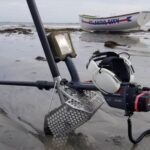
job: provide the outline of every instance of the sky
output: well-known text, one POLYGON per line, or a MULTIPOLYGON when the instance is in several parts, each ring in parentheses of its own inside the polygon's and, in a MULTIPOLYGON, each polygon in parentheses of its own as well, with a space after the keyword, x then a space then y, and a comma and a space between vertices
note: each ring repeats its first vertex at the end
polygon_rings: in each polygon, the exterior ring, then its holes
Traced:
MULTIPOLYGON (((44 22, 55 23, 78 23, 78 15, 81 14, 96 15, 102 17, 108 16, 110 15, 114 15, 139 11, 145 10, 146 11, 150 11, 150 0, 35 0, 39 9, 40 14, 44 22)), ((26 2, 26 0, 0 0, 0 22, 32 22, 32 19, 29 12, 26 2)))

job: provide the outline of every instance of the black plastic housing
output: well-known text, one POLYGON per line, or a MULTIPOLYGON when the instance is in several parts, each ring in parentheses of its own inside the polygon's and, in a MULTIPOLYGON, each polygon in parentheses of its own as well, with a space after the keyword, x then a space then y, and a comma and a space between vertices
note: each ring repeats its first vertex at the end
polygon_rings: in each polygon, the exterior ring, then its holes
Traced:
POLYGON ((138 110, 141 111, 146 112, 150 111, 150 93, 145 93, 144 95, 139 98, 138 106, 138 110))

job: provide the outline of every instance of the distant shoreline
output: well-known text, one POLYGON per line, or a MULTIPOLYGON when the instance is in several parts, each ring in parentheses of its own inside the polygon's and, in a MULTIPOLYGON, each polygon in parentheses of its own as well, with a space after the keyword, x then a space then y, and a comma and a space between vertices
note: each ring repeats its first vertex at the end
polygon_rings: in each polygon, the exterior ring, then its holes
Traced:
MULTIPOLYGON (((29 35, 34 34, 35 30, 36 32, 34 24, 31 22, 0 22, 0 34, 9 34, 7 35, 16 34, 20 34, 29 35)), ((82 32, 85 30, 81 29, 81 28, 79 23, 44 23, 44 27, 47 34, 48 33, 55 31, 74 32, 82 32)), ((96 33, 113 33, 117 34, 126 33, 145 32, 149 32, 150 31, 150 27, 148 26, 147 25, 147 30, 142 30, 136 31, 138 30, 126 32, 113 32, 99 31, 99 32, 97 31, 96 33)))
MULTIPOLYGON (((34 29, 22 27, 17 27, 13 28, 11 27, 7 27, 9 28, 1 29, 0 30, 0 34, 20 34, 29 35, 34 33, 33 30, 34 29)), ((71 32, 78 32, 76 31, 80 32, 84 31, 83 30, 79 28, 66 27, 64 28, 45 28, 46 33, 49 33, 54 31, 58 31, 71 32)))
MULTIPOLYGON (((28 23, 24 22, 25 23, 21 22, 22 23, 18 22, 0 22, 0 34, 12 34, 16 33, 21 34, 33 34, 34 32, 35 27, 33 23, 27 22, 28 23)), ((49 33, 49 32, 58 31, 65 31, 70 32, 83 31, 80 27, 78 23, 44 23, 44 25, 45 31, 49 33)))
MULTIPOLYGON (((5 25, 26 25, 24 26, 28 25, 26 26, 30 25, 32 26, 35 24, 32 22, 0 22, 0 26, 5 25)), ((52 22, 54 23, 45 22, 42 24, 47 25, 60 25, 58 26, 65 25, 79 25, 79 23, 56 23, 52 22)))

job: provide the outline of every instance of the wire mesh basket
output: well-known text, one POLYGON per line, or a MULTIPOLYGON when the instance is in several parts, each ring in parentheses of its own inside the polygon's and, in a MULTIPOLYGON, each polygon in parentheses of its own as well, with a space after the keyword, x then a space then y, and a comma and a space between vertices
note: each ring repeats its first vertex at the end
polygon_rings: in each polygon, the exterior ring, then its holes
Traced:
POLYGON ((101 106, 103 104, 104 100, 103 96, 99 93, 98 92, 86 91, 79 92, 73 89, 66 88, 64 89, 61 88, 61 91, 63 95, 65 100, 66 100, 64 104, 61 105, 61 106, 50 112, 45 116, 45 129, 49 131, 44 131, 47 133, 53 135, 53 142, 56 147, 56 145, 59 146, 64 144, 67 142, 68 136, 71 133, 77 128, 79 127, 90 119, 101 106))

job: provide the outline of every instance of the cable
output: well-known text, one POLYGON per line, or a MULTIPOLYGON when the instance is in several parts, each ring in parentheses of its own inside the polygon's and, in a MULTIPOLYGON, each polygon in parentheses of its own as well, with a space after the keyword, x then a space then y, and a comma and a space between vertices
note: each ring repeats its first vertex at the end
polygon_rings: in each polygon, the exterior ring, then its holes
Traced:
POLYGON ((150 129, 145 131, 136 139, 133 138, 132 131, 132 122, 130 118, 130 116, 127 121, 128 125, 128 136, 130 141, 134 144, 138 144, 146 135, 150 134, 150 129))

